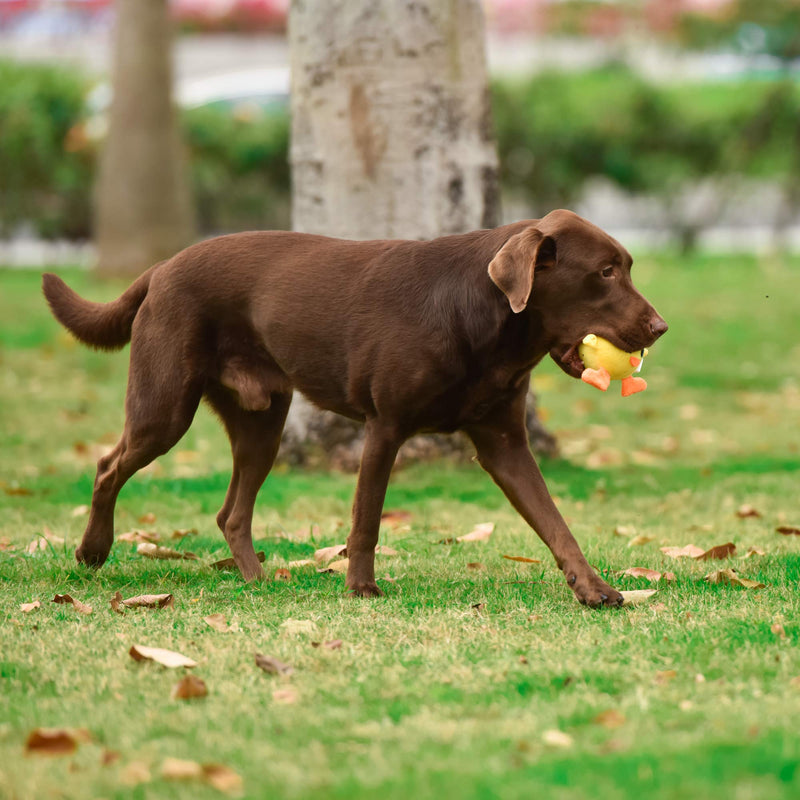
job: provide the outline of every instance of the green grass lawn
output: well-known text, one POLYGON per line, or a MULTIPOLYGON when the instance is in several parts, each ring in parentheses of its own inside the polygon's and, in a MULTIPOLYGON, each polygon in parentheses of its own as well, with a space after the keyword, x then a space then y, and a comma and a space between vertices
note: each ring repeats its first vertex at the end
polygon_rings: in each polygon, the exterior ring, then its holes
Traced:
MULTIPOLYGON (((549 485, 591 562, 621 589, 648 588, 647 580, 618 574, 634 565, 676 574, 648 603, 618 610, 590 611, 578 605, 543 547, 476 464, 434 463, 401 470, 390 485, 386 508, 411 512, 409 524, 383 529, 381 543, 399 552, 377 561, 383 599, 346 598, 343 575, 293 567, 290 580, 244 586, 237 574, 209 568, 229 552, 213 521, 228 484, 229 456, 225 436, 205 410, 176 449, 127 485, 117 508, 117 533, 139 529, 159 532, 162 544, 198 554, 196 561, 153 561, 136 554, 136 544, 118 541, 105 568, 93 574, 74 563, 98 456, 121 432, 127 354, 96 354, 73 343, 47 314, 36 273, 0 271, 0 798, 212 798, 221 791, 197 778, 175 781, 161 774, 166 758, 224 764, 242 777, 242 797, 531 798, 790 798, 800 797, 799 536, 778 534, 777 526, 800 526, 800 260, 774 261, 741 256, 682 259, 667 254, 637 259, 636 281, 672 325, 645 365, 649 391, 628 399, 601 394, 546 364, 535 374, 544 417, 559 435, 564 458, 542 464, 549 485), (188 701, 169 698, 183 672, 130 658, 134 643, 176 650, 200 663, 192 672, 207 683, 208 697, 188 701), (92 738, 64 757, 25 755, 26 736, 39 727, 86 728, 92 738), (124 596, 172 592, 175 609, 112 612, 109 601, 117 590, 124 596), (659 548, 694 544, 704 548, 732 541, 737 553, 724 561, 671 560, 659 548), (703 575, 728 566, 766 586, 760 590, 704 583, 703 575), (497 526, 489 541, 448 545, 440 543, 489 520, 497 526), (267 675, 253 663, 256 651, 293 665, 290 676, 267 675), (56 593, 68 593, 94 608, 90 615, 50 602, 56 593), (215 631, 202 618, 219 612, 235 630, 215 631), (43 550, 25 550, 45 529, 57 538, 43 550), (761 514, 741 519, 736 512, 746 502, 761 514), (191 528, 199 533, 173 541, 172 530, 191 528), (504 554, 542 560, 531 565, 502 558, 504 554), (19 606, 36 600, 42 607, 25 614, 19 606), (339 639, 338 650, 311 644, 339 639)), ((265 551, 267 574, 346 538, 354 476, 275 469, 261 492, 255 518, 257 549, 265 551)), ((120 290, 76 271, 65 271, 66 280, 93 299, 111 298, 120 290)))

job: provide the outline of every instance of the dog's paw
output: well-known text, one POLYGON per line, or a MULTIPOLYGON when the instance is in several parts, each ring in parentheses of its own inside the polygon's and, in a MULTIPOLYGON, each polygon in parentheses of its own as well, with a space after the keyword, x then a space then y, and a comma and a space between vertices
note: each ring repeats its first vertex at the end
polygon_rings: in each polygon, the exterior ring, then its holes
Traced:
POLYGON ((383 595, 383 593, 377 585, 376 581, 369 581, 365 582, 355 583, 352 584, 348 583, 349 594, 354 597, 378 597, 383 595))
POLYGON ((596 608, 604 606, 618 607, 622 606, 624 599, 621 593, 612 587, 592 572, 582 574, 567 572, 567 583, 575 594, 579 602, 592 608, 596 608))
POLYGON ((255 565, 249 564, 239 569, 245 582, 249 583, 264 580, 266 577, 260 563, 256 562, 255 565))
POLYGON ((92 568, 99 568, 104 564, 110 551, 107 549, 93 549, 81 544, 77 549, 75 553, 76 562, 92 568))

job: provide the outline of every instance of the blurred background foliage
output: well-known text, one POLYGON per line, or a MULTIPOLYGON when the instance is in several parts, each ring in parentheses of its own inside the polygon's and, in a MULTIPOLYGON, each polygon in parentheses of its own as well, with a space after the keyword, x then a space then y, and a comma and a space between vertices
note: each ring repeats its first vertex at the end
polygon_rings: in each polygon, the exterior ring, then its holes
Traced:
POLYGON ((90 214, 90 193, 96 152, 78 140, 85 116, 87 84, 80 74, 60 67, 23 64, 0 60, 0 204, 0 235, 7 235, 22 222, 30 222, 41 236, 79 238, 87 237, 90 214))
MULTIPOLYGON (((0 235, 9 235, 24 221, 42 238, 89 238, 91 234, 91 196, 100 141, 92 134, 94 123, 87 100, 91 84, 84 74, 68 67, 0 61, 0 235)), ((191 165, 191 174, 197 215, 202 232, 210 233, 257 228, 286 228, 289 221, 288 112, 235 114, 225 107, 206 106, 182 111, 182 122, 191 165)))
MULTIPOLYGON (((780 190, 781 204, 772 222, 775 230, 800 218, 800 87, 796 63, 800 55, 800 4, 792 0, 729 0, 696 4, 653 2, 638 4, 568 0, 558 3, 506 0, 490 4, 489 24, 535 35, 582 37, 604 42, 608 56, 604 64, 586 69, 534 71, 522 77, 496 79, 492 85, 495 132, 498 141, 504 202, 517 216, 540 215, 557 206, 577 206, 589 188, 601 181, 630 196, 658 204, 659 220, 685 249, 691 249, 703 228, 714 224, 731 198, 752 186, 768 184, 780 190), (626 36, 645 27, 654 39, 678 52, 714 53, 738 59, 735 74, 682 81, 663 75, 655 82, 626 60, 626 36), (711 184, 713 201, 692 208, 686 197, 711 184)), ((105 114, 90 102, 93 79, 72 67, 0 59, 0 236, 10 237, 22 227, 45 239, 90 239, 92 187, 105 114)), ((289 227, 290 196, 288 102, 265 105, 216 103, 181 110, 184 137, 189 156, 196 217, 203 235, 246 229, 289 227)), ((285 3, 241 5, 249 15, 262 6, 268 30, 282 29, 285 3)), ((202 3, 175 3, 183 27, 200 25, 202 3)))
MULTIPOLYGON (((689 187, 708 179, 740 184, 749 180, 785 181, 797 174, 800 148, 800 87, 791 80, 748 79, 655 85, 620 62, 583 72, 543 72, 524 79, 496 80, 493 85, 494 120, 500 155, 504 196, 539 214, 555 207, 576 205, 590 180, 604 179, 632 195, 644 194, 659 199, 668 212, 689 187)), ((93 176, 99 143, 86 99, 90 86, 87 77, 70 68, 0 61, 0 225, 5 236, 25 221, 44 238, 89 238, 93 176)), ((285 228, 289 226, 288 109, 280 107, 232 109, 221 104, 182 110, 182 121, 190 162, 197 217, 203 234, 255 228, 285 228)), ((687 220, 677 212, 666 220, 676 237, 689 247, 703 220, 687 220)))

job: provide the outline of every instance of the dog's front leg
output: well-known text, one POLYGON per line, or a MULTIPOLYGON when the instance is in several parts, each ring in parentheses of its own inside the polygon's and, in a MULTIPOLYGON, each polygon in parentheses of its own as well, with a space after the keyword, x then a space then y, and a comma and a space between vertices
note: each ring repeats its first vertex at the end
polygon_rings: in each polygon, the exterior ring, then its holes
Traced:
POLYGON ((378 541, 381 515, 390 474, 402 440, 392 428, 374 419, 366 423, 364 451, 362 455, 353 509, 352 529, 347 540, 348 567, 346 585, 354 596, 378 596, 382 594, 376 583, 374 571, 375 548, 378 541))
POLYGON ((466 431, 475 445, 479 462, 500 487, 518 512, 531 525, 551 551, 559 567, 564 573, 568 583, 581 603, 593 607, 604 605, 617 606, 622 604, 622 595, 601 579, 588 564, 578 544, 550 496, 538 466, 530 451, 521 413, 515 413, 514 409, 505 409, 503 413, 466 431))

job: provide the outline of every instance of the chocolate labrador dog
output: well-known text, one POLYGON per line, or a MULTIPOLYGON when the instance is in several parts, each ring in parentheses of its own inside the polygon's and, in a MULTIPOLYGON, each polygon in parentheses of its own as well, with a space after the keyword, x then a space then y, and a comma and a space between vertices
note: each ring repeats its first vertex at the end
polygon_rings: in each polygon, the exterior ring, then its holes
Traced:
POLYGON ((319 406, 365 423, 366 433, 347 546, 349 561, 346 584, 355 596, 380 595, 374 573, 374 557, 386 488, 399 446, 415 433, 464 431, 475 445, 479 462, 547 545, 579 601, 590 606, 620 605, 623 597, 594 573, 552 500, 528 445, 523 414, 531 369, 548 353, 567 374, 578 378, 583 369, 577 345, 591 331, 629 352, 650 346, 668 326, 631 283, 631 256, 616 240, 572 212, 559 209, 543 218, 429 241, 385 240, 357 242, 289 232, 253 232, 224 236, 196 244, 146 271, 115 301, 102 305, 81 299, 55 275, 45 274, 42 288, 56 318, 82 342, 100 349, 117 349, 131 341, 125 427, 118 445, 98 462, 88 525, 76 555, 79 562, 99 567, 112 548, 114 506, 121 487, 137 471, 174 446, 187 430, 203 397, 224 422, 233 450, 232 478, 217 522, 246 581, 264 575, 252 545, 251 524, 255 498, 275 459, 293 390, 299 391, 319 406))

